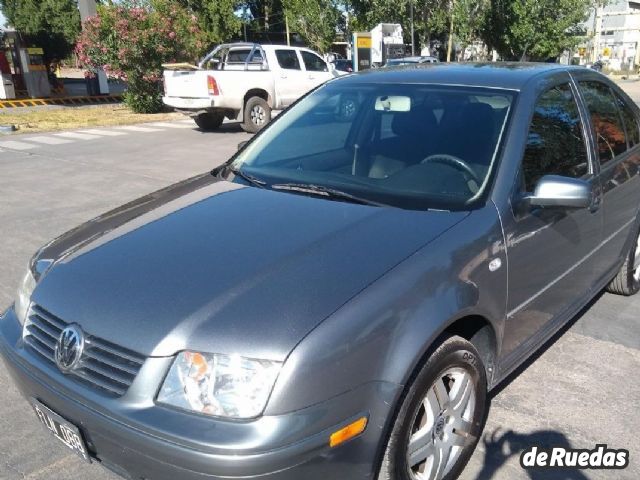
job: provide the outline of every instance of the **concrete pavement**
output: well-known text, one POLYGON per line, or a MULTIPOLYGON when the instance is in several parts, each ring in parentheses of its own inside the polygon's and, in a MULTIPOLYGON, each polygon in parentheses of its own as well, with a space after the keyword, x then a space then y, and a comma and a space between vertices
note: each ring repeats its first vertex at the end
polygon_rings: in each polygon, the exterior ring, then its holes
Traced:
MULTIPOLYGON (((510 379, 494 397, 484 436, 469 466, 462 476, 464 480, 501 479, 640 479, 640 446, 635 433, 640 427, 637 411, 640 397, 640 321, 638 317, 640 297, 626 298, 603 294, 540 354, 539 358, 510 379), (631 453, 631 466, 623 471, 524 472, 519 465, 520 451, 533 444, 594 448, 597 443, 606 443, 612 448, 628 448, 631 453)), ((226 124, 219 133, 201 133, 189 123, 177 122, 170 125, 141 125, 138 129, 114 128, 58 134, 20 135, 0 138, 0 222, 2 237, 0 256, 0 310, 12 303, 18 281, 34 251, 51 238, 109 209, 168 184, 210 169, 226 159, 235 151, 237 143, 250 137, 235 124, 226 124)), ((20 397, 4 371, 0 369, 0 455, 0 479, 115 480, 115 476, 97 466, 87 466, 49 436, 37 422, 28 404, 20 397)))

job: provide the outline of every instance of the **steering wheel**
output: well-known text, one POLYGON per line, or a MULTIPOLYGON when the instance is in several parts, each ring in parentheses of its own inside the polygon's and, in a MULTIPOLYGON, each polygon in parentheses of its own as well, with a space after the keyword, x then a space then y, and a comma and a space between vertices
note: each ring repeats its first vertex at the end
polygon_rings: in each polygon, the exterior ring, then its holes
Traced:
POLYGON ((465 173, 478 185, 480 185, 481 181, 474 170, 463 160, 455 156, 447 154, 435 154, 427 157, 421 161, 421 164, 436 163, 447 165, 465 173))

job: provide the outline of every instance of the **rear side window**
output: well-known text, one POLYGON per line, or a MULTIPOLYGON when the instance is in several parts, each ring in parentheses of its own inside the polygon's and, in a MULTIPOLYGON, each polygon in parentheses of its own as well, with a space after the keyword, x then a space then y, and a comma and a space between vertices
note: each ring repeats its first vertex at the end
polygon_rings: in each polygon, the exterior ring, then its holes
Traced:
POLYGON ((605 163, 613 159, 620 154, 626 151, 627 148, 624 129, 621 118, 616 105, 616 100, 608 86, 598 81, 581 81, 579 84, 591 117, 591 122, 595 131, 597 146, 601 163, 605 163))
POLYGON ((567 83, 555 87, 547 91, 540 96, 536 103, 528 135, 527 143, 522 164, 522 171, 524 186, 527 192, 532 192, 539 179, 545 175, 559 175, 577 178, 588 173, 588 159, 579 112, 571 87, 567 83))
POLYGON ((305 51, 301 51, 302 58, 305 65, 306 71, 318 71, 323 72, 328 70, 325 62, 318 56, 312 53, 305 51))
POLYGON ((295 70, 299 70, 301 69, 299 61, 295 50, 286 50, 276 50, 275 54, 280 67, 284 69, 295 70))
POLYGON ((628 144, 630 148, 640 143, 640 133, 637 118, 633 110, 623 98, 616 94, 616 98, 624 121, 628 144))

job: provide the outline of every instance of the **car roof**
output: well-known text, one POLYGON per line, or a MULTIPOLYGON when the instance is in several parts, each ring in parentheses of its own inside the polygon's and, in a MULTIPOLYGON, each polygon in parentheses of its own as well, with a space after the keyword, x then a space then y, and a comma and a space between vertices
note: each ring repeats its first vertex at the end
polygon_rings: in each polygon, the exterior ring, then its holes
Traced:
POLYGON ((380 69, 372 69, 338 79, 340 82, 357 84, 374 83, 411 83, 473 86, 519 90, 532 78, 540 75, 556 73, 561 71, 584 70, 584 67, 571 66, 548 63, 500 62, 491 63, 430 63, 416 64, 380 69))

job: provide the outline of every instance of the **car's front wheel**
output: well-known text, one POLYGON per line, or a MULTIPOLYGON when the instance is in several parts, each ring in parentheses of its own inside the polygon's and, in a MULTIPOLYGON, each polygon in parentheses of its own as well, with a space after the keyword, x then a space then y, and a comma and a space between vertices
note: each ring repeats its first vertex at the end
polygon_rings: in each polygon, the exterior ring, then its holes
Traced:
POLYGON ((469 342, 459 336, 452 336, 440 344, 425 363, 406 392, 388 441, 378 480, 437 480, 457 478, 466 465, 474 450, 483 427, 486 412, 487 386, 485 369, 476 348, 469 342))

